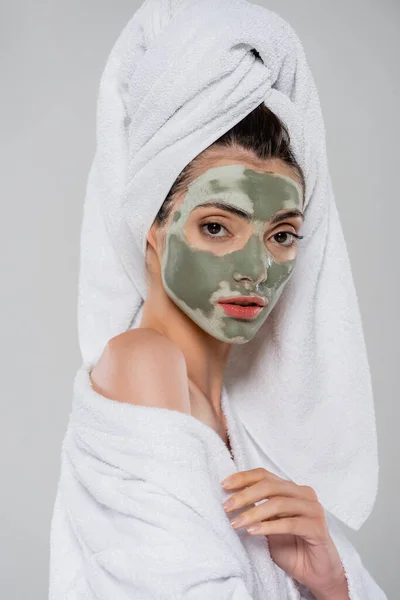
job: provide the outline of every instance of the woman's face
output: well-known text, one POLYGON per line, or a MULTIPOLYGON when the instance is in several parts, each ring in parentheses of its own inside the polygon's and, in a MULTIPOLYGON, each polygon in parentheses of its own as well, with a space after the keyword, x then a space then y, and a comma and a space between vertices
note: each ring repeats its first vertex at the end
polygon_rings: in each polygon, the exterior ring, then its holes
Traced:
POLYGON ((228 343, 245 343, 252 339, 275 305, 295 266, 297 250, 297 237, 302 221, 302 189, 294 178, 280 172, 268 172, 254 169, 242 164, 226 164, 209 168, 191 183, 183 199, 174 212, 167 228, 161 263, 161 275, 164 288, 169 297, 196 323, 213 337, 228 343), (254 302, 259 303, 246 308, 239 305, 254 302))

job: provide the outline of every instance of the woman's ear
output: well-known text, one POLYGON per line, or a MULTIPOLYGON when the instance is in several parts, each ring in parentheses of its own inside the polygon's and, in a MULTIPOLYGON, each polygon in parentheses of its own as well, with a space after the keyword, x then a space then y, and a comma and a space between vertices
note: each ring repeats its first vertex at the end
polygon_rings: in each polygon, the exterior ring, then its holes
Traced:
POLYGON ((154 222, 147 233, 147 240, 150 245, 155 252, 157 253, 157 235, 156 237, 154 222))
POLYGON ((156 227, 153 223, 147 234, 146 259, 146 265, 149 272, 153 274, 160 270, 160 266, 161 258, 159 255, 159 251, 158 238, 156 227))

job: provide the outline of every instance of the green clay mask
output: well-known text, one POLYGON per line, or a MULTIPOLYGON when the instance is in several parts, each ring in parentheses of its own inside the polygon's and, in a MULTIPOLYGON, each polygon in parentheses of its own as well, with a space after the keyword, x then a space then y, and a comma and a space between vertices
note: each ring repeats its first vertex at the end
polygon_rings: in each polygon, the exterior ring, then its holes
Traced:
POLYGON ((277 211, 302 211, 302 188, 291 178, 281 174, 252 170, 238 163, 210 168, 191 183, 183 201, 173 215, 166 237, 161 267, 163 285, 168 296, 201 328, 217 339, 230 343, 245 343, 252 339, 278 300, 294 268, 296 256, 296 222, 298 227, 302 220, 291 217, 275 224, 268 223, 277 211), (240 309, 228 305, 220 302, 223 298, 228 299, 241 296, 254 296, 266 303, 262 308, 240 309))

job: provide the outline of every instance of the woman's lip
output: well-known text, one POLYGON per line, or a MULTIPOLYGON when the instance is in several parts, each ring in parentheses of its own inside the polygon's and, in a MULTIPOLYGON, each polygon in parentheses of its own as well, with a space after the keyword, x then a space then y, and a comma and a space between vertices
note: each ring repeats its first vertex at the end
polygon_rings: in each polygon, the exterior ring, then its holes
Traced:
POLYGON ((235 297, 220 298, 217 303, 224 304, 231 304, 229 305, 240 303, 256 303, 257 305, 262 307, 266 305, 266 300, 258 296, 233 296, 235 297))
POLYGON ((257 317, 264 307, 260 305, 244 306, 237 304, 232 303, 218 302, 218 303, 226 314, 231 317, 239 319, 253 319, 257 317))

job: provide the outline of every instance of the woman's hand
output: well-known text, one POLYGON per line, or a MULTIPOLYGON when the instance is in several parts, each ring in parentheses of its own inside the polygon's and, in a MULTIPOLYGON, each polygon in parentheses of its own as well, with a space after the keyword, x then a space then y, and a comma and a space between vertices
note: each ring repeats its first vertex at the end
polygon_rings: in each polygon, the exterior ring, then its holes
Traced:
POLYGON ((230 512, 262 500, 266 501, 244 512, 231 521, 235 529, 255 524, 259 524, 259 529, 248 532, 257 535, 267 535, 270 554, 275 563, 289 575, 304 585, 318 598, 348 598, 347 583, 339 554, 329 532, 323 507, 319 502, 315 491, 309 486, 299 485, 281 478, 263 468, 256 469, 235 473, 222 482, 226 490, 242 488, 227 501, 233 503, 228 506, 224 505, 225 512, 230 512))

